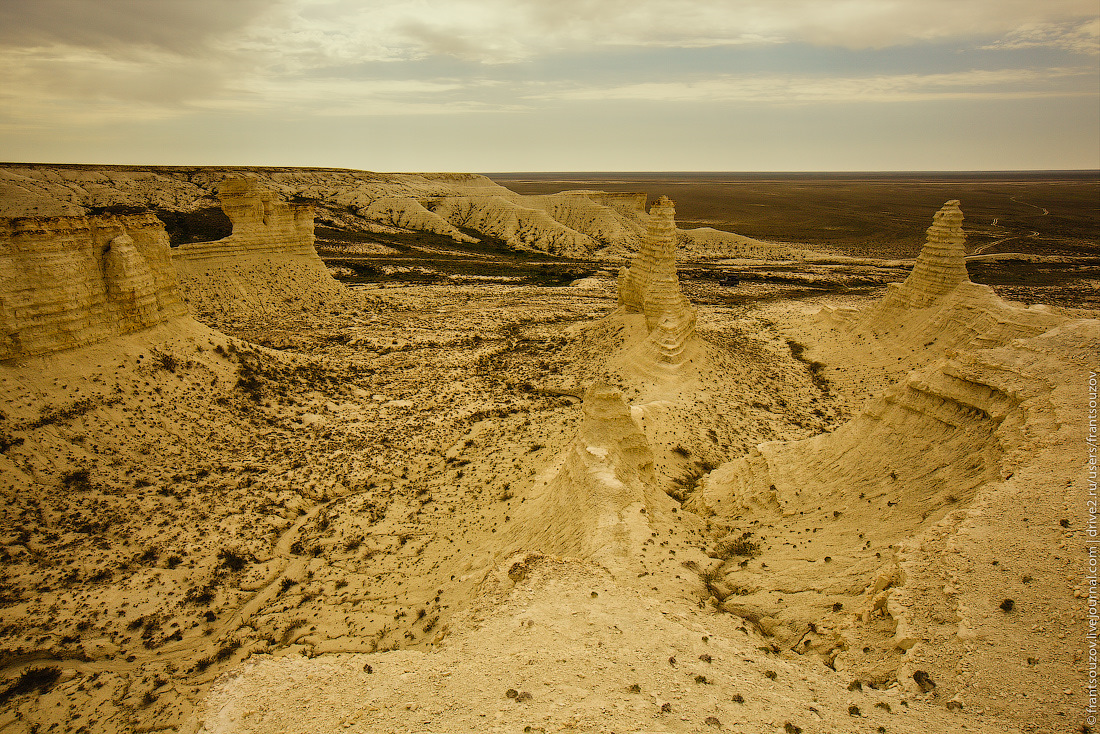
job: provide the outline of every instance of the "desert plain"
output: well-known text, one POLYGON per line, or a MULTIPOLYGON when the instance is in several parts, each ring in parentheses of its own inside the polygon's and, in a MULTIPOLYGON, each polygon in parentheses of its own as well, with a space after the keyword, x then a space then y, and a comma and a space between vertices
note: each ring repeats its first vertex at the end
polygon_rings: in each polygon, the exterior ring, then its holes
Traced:
POLYGON ((1100 338, 1100 180, 1095 172, 949 175, 388 174, 330 169, 86 166, 0 164, 0 494, 1 732, 931 732, 1089 731, 1090 649, 1098 591, 1088 583, 1089 498, 1095 491, 1095 390, 1100 338))

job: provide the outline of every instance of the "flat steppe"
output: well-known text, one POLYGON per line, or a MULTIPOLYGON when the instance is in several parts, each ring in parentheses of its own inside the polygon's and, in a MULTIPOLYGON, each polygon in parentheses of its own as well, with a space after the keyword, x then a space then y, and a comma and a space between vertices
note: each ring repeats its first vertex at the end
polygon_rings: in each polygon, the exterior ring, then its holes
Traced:
POLYGON ((1020 252, 1044 255, 1100 256, 1100 171, 1029 172, 918 173, 486 173, 494 181, 520 194, 544 194, 577 188, 616 192, 646 192, 652 201, 661 193, 676 201, 678 226, 688 228, 705 226, 762 239, 868 257, 911 258, 918 255, 929 215, 949 199, 961 200, 970 253, 1020 252))

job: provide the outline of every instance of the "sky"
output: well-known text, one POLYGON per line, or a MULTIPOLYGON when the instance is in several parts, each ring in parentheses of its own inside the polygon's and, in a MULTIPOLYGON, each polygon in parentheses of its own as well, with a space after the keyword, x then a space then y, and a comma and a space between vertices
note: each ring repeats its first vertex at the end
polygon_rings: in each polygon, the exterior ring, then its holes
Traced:
POLYGON ((320 166, 385 171, 872 171, 1100 169, 1100 4, 1095 0, 401 0, 0 0, 0 161, 64 163, 320 166))

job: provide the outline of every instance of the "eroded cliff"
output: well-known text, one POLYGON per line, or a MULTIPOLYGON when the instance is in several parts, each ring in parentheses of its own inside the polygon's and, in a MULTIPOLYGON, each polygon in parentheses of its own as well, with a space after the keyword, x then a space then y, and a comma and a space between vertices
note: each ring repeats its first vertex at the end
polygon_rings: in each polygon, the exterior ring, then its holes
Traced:
POLYGON ((169 252, 168 239, 162 223, 152 214, 0 219, 0 360, 40 355, 93 343, 115 335, 134 332, 185 314, 169 252))
MULTIPOLYGON (((334 227, 351 227, 355 232, 390 231, 441 235, 466 244, 488 237, 516 250, 535 251, 570 257, 623 257, 637 249, 647 226, 644 194, 567 191, 555 194, 522 196, 475 174, 386 174, 346 169, 80 166, 8 165, 0 166, 0 216, 29 216, 84 213, 100 208, 137 207, 196 217, 215 206, 218 187, 227 174, 253 176, 263 187, 287 201, 299 199, 314 202, 320 220, 334 227)), ((792 249, 711 229, 681 231, 685 251, 689 256, 770 258, 798 256, 792 249)))
POLYGON ((202 316, 217 315, 221 318, 247 319, 264 313, 310 310, 341 299, 345 290, 329 273, 314 248, 314 213, 313 206, 285 203, 251 176, 236 176, 225 179, 219 186, 218 195, 224 210, 232 222, 233 234, 218 241, 182 245, 171 252, 183 296, 192 312, 202 316))

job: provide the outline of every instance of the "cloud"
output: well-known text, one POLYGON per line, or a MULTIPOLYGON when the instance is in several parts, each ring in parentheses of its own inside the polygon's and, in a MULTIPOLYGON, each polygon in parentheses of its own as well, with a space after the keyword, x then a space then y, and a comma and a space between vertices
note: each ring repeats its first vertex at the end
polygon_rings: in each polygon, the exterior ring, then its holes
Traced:
POLYGON ((624 46, 694 48, 726 45, 800 43, 855 49, 876 49, 921 43, 977 39, 983 44, 1007 43, 1025 36, 1030 43, 1089 53, 1087 32, 1074 43, 1066 43, 1072 34, 1027 35, 1034 28, 1086 29, 1096 16, 1094 0, 894 0, 740 0, 720 3, 707 0, 554 0, 381 0, 366 6, 356 0, 295 0, 281 9, 288 25, 315 33, 289 37, 271 36, 273 46, 280 37, 288 54, 309 52, 335 59, 412 59, 441 54, 486 63, 517 62, 548 54, 624 46))
POLYGON ((1000 40, 982 47, 983 50, 1022 49, 1045 47, 1058 48, 1077 53, 1095 55, 1100 54, 1100 17, 1079 23, 1041 24, 1025 26, 1013 31, 1000 40))
POLYGON ((802 75, 726 75, 687 82, 667 83, 645 83, 597 87, 558 86, 525 97, 533 101, 565 100, 572 101, 625 100, 680 103, 691 102, 744 102, 781 104, 819 102, 907 102, 949 99, 1016 99, 1061 96, 1100 96, 1096 90, 1071 84, 1058 86, 1058 82, 1082 78, 1083 74, 1075 69, 1050 69, 1044 70, 1008 69, 991 71, 975 70, 957 73, 876 75, 860 77, 830 77, 802 75))
POLYGON ((518 109, 516 104, 501 104, 472 98, 471 90, 479 86, 496 86, 490 82, 482 83, 443 79, 430 80, 408 79, 373 80, 298 78, 294 79, 257 79, 248 85, 248 92, 222 102, 216 102, 211 106, 232 111, 275 112, 286 114, 304 113, 313 116, 378 116, 464 113, 518 109))
POLYGON ((161 49, 184 55, 195 55, 214 39, 234 34, 276 4, 270 0, 100 0, 4 0, 0 5, 0 46, 22 48, 58 45, 116 52, 136 47, 161 49))
MULTIPOLYGON (((625 49, 656 60, 662 50, 766 45, 780 53, 797 44, 864 50, 952 41, 959 48, 1013 50, 1046 47, 1082 54, 1096 53, 1100 25, 1091 0, 767 0, 401 0, 0 0, 0 115, 58 129, 88 121, 161 118, 207 111, 312 113, 319 115, 383 115, 530 109, 554 100, 746 100, 779 102, 941 99, 976 95, 1021 97, 1079 93, 1059 71, 960 72, 954 75, 853 73, 832 79, 803 60, 792 75, 719 75, 677 71, 676 83, 633 84, 637 71, 607 60, 625 49), (592 84, 600 68, 607 85, 592 84), (582 61, 554 66, 554 61, 567 58, 582 61), (543 67, 530 61, 550 59, 543 67)), ((922 69, 942 71, 957 62, 936 58, 939 65, 922 69)))

